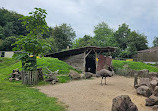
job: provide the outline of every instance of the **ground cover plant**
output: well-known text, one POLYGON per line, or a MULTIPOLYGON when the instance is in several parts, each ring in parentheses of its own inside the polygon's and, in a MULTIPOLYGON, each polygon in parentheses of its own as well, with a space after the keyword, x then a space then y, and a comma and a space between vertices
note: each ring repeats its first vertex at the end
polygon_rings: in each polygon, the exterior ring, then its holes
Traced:
POLYGON ((115 60, 113 60, 112 63, 113 66, 116 74, 122 75, 125 76, 133 76, 132 72, 130 71, 134 70, 139 71, 139 70, 148 69, 150 73, 151 72, 158 72, 158 68, 149 64, 146 64, 142 62, 127 61, 115 60))
MULTIPOLYGON (((6 58, 0 58, 0 102, 0 110, 3 111, 13 111, 17 110, 22 111, 26 110, 39 111, 64 111, 65 109, 65 108, 62 104, 58 102, 56 98, 50 98, 48 97, 44 94, 38 91, 37 89, 31 88, 21 84, 21 81, 15 81, 9 82, 8 77, 9 79, 9 74, 11 74, 13 69, 19 68, 17 69, 22 70, 22 68, 21 61, 18 61, 14 59, 6 58)), ((43 67, 45 72, 47 70, 44 68, 48 67, 51 71, 55 71, 58 69, 62 71, 59 71, 59 75, 64 75, 59 77, 59 81, 62 82, 66 82, 71 79, 67 76, 69 72, 71 69, 74 70, 72 67, 65 63, 57 59, 51 58, 41 58, 37 60, 38 67, 43 67), (62 68, 63 66, 63 70, 62 68)))

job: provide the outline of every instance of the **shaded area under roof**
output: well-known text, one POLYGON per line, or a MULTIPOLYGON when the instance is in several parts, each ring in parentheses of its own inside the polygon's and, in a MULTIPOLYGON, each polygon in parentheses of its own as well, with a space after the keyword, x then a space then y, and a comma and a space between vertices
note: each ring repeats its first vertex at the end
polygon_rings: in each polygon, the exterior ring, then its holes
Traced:
POLYGON ((151 52, 158 51, 158 47, 152 47, 152 48, 139 51, 137 52, 140 53, 147 52, 151 52))
POLYGON ((93 50, 97 52, 97 53, 100 52, 114 52, 116 48, 117 47, 107 47, 101 48, 93 46, 88 46, 90 47, 86 47, 74 49, 62 51, 50 54, 45 55, 45 57, 48 57, 61 58, 69 56, 71 56, 83 53, 87 50, 93 50))

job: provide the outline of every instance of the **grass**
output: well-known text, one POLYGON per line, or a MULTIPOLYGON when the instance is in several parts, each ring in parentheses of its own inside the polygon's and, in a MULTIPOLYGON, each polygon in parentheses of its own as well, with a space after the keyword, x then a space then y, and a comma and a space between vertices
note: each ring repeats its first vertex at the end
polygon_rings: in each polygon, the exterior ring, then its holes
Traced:
MULTIPOLYGON (((17 68, 21 70, 21 62, 13 59, 5 58, 0 58, 0 111, 63 111, 65 110, 65 106, 62 104, 58 102, 56 98, 52 98, 48 97, 44 94, 40 92, 36 89, 22 85, 21 82, 17 81, 9 82, 8 80, 9 74, 11 74, 13 69, 15 69, 17 68)), ((59 75, 60 73, 59 80, 61 83, 66 82, 71 79, 67 76, 70 70, 76 70, 64 62, 57 60, 59 59, 45 58, 40 58, 42 59, 38 59, 37 62, 38 67, 42 67, 45 73, 46 71, 47 73, 46 67, 47 67, 52 71, 57 71, 55 70, 59 69, 59 75)), ((39 84, 43 84, 45 83, 41 83, 39 84)))
POLYGON ((124 67, 124 65, 128 65, 129 68, 135 70, 139 70, 148 69, 150 73, 151 72, 158 72, 158 68, 155 67, 151 65, 140 62, 128 61, 114 60, 113 59, 112 64, 117 70, 118 68, 123 69, 124 67))
POLYGON ((78 71, 75 69, 71 66, 64 62, 59 60, 56 58, 42 57, 44 58, 41 58, 37 59, 37 65, 38 67, 42 67, 42 68, 44 72, 44 73, 48 73, 49 72, 46 68, 46 67, 53 72, 57 70, 59 70, 59 74, 63 75, 62 74, 66 75, 64 74, 68 75, 71 69, 72 70, 77 71, 79 73, 81 72, 79 71, 78 71))

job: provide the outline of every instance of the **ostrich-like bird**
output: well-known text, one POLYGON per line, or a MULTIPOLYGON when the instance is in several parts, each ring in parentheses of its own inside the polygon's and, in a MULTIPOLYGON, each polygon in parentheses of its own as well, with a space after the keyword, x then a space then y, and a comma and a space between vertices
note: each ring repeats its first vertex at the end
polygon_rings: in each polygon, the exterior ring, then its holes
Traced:
POLYGON ((115 74, 114 71, 110 71, 105 69, 101 69, 103 70, 97 71, 96 77, 102 77, 101 82, 101 86, 102 84, 102 79, 105 78, 105 86, 106 84, 106 77, 110 77, 114 75, 115 74))

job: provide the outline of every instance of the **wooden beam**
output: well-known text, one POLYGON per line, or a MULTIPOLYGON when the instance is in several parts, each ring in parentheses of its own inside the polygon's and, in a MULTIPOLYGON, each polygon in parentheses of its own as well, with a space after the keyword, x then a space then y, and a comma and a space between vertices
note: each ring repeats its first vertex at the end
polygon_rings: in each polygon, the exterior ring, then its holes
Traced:
POLYGON ((83 62, 84 71, 85 73, 86 67, 86 65, 85 67, 86 63, 86 56, 85 58, 86 54, 86 51, 84 51, 84 64, 83 62))
POLYGON ((89 55, 92 50, 90 50, 85 56, 85 58, 89 55))
POLYGON ((98 64, 97 57, 97 53, 94 49, 93 51, 95 52, 95 56, 96 66, 96 72, 94 73, 97 73, 97 68, 98 64))

